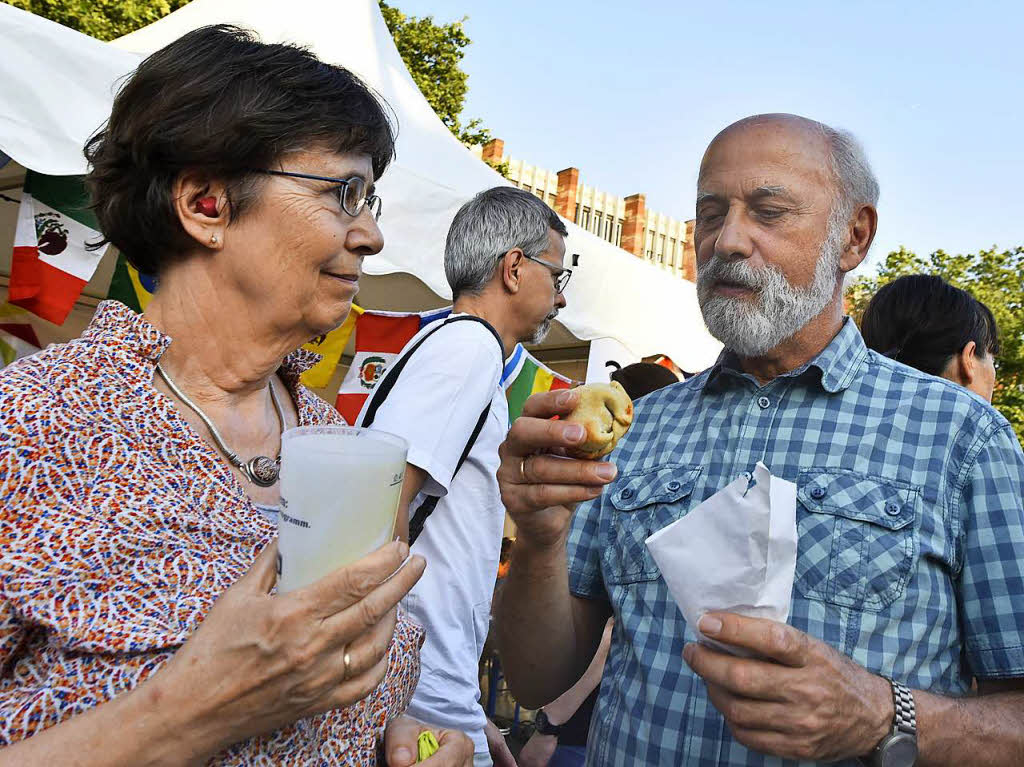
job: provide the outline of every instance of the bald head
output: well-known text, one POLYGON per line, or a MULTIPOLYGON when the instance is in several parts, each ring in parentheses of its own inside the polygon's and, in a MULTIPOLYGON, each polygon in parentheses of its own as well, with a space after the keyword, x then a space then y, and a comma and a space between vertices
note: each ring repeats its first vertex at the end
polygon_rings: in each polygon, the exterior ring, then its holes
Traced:
POLYGON ((809 327, 825 327, 831 333, 842 312, 841 296, 842 276, 864 260, 876 229, 877 184, 859 146, 851 136, 818 122, 794 115, 770 114, 745 118, 721 131, 707 148, 700 169, 694 237, 698 271, 698 294, 706 324, 715 336, 746 357, 763 354, 809 327))
POLYGON ((746 117, 731 124, 719 132, 709 145, 709 150, 717 143, 729 138, 749 139, 757 137, 788 135, 806 143, 808 151, 819 150, 824 153, 829 151, 826 131, 831 129, 826 125, 802 116, 783 113, 768 113, 746 117))
POLYGON ((752 146, 778 146, 783 154, 805 166, 818 166, 827 176, 828 182, 832 185, 833 213, 837 220, 845 222, 862 205, 878 206, 879 186, 862 147, 851 133, 802 116, 783 113, 769 113, 745 117, 721 130, 710 143, 702 160, 698 182, 698 196, 702 193, 701 188, 709 162, 715 155, 715 149, 734 141, 752 146))

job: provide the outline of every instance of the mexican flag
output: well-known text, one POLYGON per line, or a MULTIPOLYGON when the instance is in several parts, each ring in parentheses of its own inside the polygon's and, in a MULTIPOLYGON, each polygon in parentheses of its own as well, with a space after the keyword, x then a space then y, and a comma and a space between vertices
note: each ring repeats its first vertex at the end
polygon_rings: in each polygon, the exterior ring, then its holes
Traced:
POLYGON ((89 250, 85 244, 102 239, 89 205, 81 176, 46 176, 27 170, 20 204, 14 242, 8 300, 57 325, 62 325, 78 297, 95 272, 105 249, 89 250))
POLYGON ((574 385, 573 381, 549 369, 525 350, 521 345, 517 345, 513 353, 507 362, 503 371, 502 381, 509 407, 509 423, 520 417, 526 400, 534 393, 570 388, 574 385))
POLYGON ((350 425, 355 423, 366 399, 405 346, 426 324, 448 316, 452 312, 450 307, 419 313, 405 313, 365 311, 355 320, 355 352, 353 360, 340 387, 335 406, 350 425))

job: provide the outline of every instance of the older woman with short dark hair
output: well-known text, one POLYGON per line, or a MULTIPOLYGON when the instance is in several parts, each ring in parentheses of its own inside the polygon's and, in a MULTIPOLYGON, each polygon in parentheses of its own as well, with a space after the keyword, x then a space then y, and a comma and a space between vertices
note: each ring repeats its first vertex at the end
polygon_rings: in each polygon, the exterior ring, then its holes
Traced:
MULTIPOLYGON (((394 154, 394 134, 383 105, 357 77, 294 46, 261 44, 244 30, 224 26, 198 29, 146 59, 118 95, 108 124, 86 147, 92 170, 87 180, 104 235, 139 269, 158 278, 158 290, 142 316, 115 302, 104 302, 82 337, 14 364, 0 374, 0 729, 0 764, 374 764, 385 728, 390 765, 412 764, 420 724, 401 716, 418 679, 422 630, 396 614, 396 605, 421 575, 425 563, 397 541, 301 590, 276 596, 274 539, 280 435, 291 426, 342 422, 337 413, 298 384, 312 358, 298 347, 344 322, 358 287, 362 260, 383 247, 374 185, 394 154)), ((462 765, 473 751, 464 735, 442 730, 434 765, 462 765)))

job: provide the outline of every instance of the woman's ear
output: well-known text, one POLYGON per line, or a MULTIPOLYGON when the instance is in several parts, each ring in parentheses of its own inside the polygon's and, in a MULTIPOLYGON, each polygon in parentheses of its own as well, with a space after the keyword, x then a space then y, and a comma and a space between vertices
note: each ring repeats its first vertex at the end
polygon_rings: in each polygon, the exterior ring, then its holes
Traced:
POLYGON ((966 388, 970 388, 976 380, 979 373, 979 362, 977 358, 977 350, 975 341, 969 341, 953 359, 950 364, 954 369, 955 381, 966 388))
POLYGON ((175 211, 184 230, 201 246, 207 249, 218 250, 223 246, 226 231, 230 218, 230 206, 225 185, 219 181, 210 179, 197 171, 184 171, 176 180, 173 189, 175 211))

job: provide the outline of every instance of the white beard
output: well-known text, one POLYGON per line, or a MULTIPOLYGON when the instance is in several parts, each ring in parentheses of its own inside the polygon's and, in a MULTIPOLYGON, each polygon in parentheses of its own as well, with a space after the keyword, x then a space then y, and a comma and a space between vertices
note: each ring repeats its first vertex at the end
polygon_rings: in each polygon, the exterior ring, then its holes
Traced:
POLYGON ((811 285, 805 288, 792 287, 778 266, 752 268, 746 260, 724 261, 715 255, 697 271, 697 291, 700 308, 706 325, 713 336, 742 357, 758 357, 792 337, 823 310, 833 298, 836 289, 842 251, 843 225, 831 216, 811 285), (725 279, 756 291, 755 301, 727 297, 714 292, 711 288, 717 279, 725 279))
POLYGON ((541 343, 547 336, 550 331, 553 319, 554 319, 557 313, 555 313, 546 318, 535 330, 532 336, 528 339, 527 343, 533 345, 541 343))

